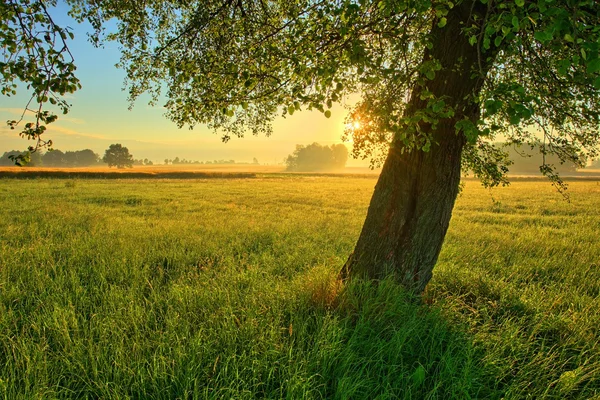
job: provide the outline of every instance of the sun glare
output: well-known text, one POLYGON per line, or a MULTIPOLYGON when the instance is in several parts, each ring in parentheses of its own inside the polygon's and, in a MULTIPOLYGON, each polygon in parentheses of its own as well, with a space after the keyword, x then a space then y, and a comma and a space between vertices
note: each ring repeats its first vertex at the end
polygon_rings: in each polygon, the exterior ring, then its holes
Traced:
POLYGON ((353 121, 346 124, 346 128, 349 130, 357 130, 361 128, 361 123, 358 121, 353 121))

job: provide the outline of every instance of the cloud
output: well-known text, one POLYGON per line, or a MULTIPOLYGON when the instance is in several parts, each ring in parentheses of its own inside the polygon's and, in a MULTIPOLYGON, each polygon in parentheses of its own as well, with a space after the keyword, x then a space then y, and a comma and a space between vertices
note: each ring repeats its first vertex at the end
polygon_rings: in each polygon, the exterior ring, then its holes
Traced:
POLYGON ((60 134, 70 136, 76 136, 93 139, 108 140, 112 139, 108 137, 100 134, 89 133, 85 133, 61 126, 60 124, 53 124, 48 127, 46 134, 51 135, 60 134))
MULTIPOLYGON (((58 114, 58 120, 75 124, 81 125, 86 123, 86 121, 80 118, 70 117, 58 114)), ((4 112, 12 115, 19 116, 23 115, 24 109, 16 107, 0 107, 0 112, 4 112)), ((34 116, 32 111, 25 113, 25 119, 29 119, 33 120, 34 116)))
MULTIPOLYGON (((66 136, 86 138, 92 139, 107 140, 111 140, 111 138, 98 134, 89 133, 81 132, 71 129, 65 127, 58 124, 53 124, 48 126, 48 128, 45 134, 47 138, 52 138, 58 136, 66 136)), ((0 137, 18 137, 18 133, 20 132, 19 127, 18 127, 13 130, 4 124, 4 126, 0 125, 0 137)))
POLYGON ((13 107, 0 107, 0 112, 4 112, 8 113, 12 115, 18 115, 18 116, 22 115, 24 110, 23 108, 13 107))
POLYGON ((80 118, 68 117, 63 116, 59 116, 59 121, 72 123, 74 124, 81 125, 86 123, 86 121, 80 118))

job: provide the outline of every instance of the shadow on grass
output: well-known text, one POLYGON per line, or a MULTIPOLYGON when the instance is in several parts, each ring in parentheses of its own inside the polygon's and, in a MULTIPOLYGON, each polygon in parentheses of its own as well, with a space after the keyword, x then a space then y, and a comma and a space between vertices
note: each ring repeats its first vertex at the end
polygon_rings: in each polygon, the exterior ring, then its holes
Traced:
POLYGON ((441 399, 500 398, 502 394, 494 389, 494 383, 484 369, 483 354, 476 349, 471 338, 458 326, 452 326, 436 309, 422 303, 420 299, 407 294, 402 288, 392 282, 385 281, 375 285, 363 282, 349 284, 336 299, 336 303, 330 311, 323 313, 317 304, 313 313, 318 320, 314 322, 315 330, 305 335, 307 339, 306 350, 312 360, 313 374, 322 389, 319 394, 322 398, 355 399, 395 398, 410 399, 437 398, 441 399))
POLYGON ((107 264, 104 268, 84 267, 74 275, 72 271, 58 271, 59 276, 36 278, 41 290, 0 296, 6 317, 0 320, 0 398, 147 398, 158 399, 227 398, 244 399, 267 398, 309 399, 437 399, 499 398, 491 374, 486 373, 481 354, 460 326, 453 326, 434 308, 421 303, 391 282, 370 283, 354 282, 342 288, 337 282, 335 273, 323 274, 323 270, 315 269, 282 283, 258 279, 260 271, 241 271, 237 266, 203 269, 187 267, 182 262, 157 259, 126 273, 107 264), (14 296, 35 297, 36 301, 14 302, 14 296))

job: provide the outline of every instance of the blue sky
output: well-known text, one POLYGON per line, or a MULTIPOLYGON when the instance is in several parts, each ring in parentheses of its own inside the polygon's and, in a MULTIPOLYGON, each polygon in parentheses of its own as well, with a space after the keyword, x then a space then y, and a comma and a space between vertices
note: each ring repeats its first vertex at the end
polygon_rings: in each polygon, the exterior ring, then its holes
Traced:
MULTIPOLYGON (((227 143, 222 143, 219 135, 203 126, 198 126, 191 130, 187 128, 179 129, 163 115, 164 109, 147 105, 147 97, 138 99, 132 110, 128 110, 127 94, 123 90, 124 72, 115 67, 120 55, 117 43, 107 43, 104 48, 95 48, 86 39, 90 27, 79 25, 68 17, 64 6, 60 6, 52 13, 57 23, 72 27, 76 38, 69 45, 77 66, 77 75, 84 87, 68 98, 72 106, 70 113, 48 127, 47 136, 53 140, 55 148, 63 151, 89 148, 100 154, 112 143, 121 143, 129 148, 135 158, 147 158, 160 162, 166 158, 177 157, 196 160, 233 159, 239 162, 251 161, 255 157, 262 163, 277 164, 294 150, 296 144, 309 144, 315 142, 323 144, 342 143, 340 138, 344 128, 345 109, 340 106, 332 108, 332 117, 327 119, 319 112, 304 111, 275 121, 273 135, 267 138, 248 135, 244 138, 233 138, 227 143)), ((29 97, 25 90, 21 90, 15 97, 0 97, 0 121, 18 119, 29 97)), ((27 149, 27 141, 19 137, 3 123, 0 127, 0 154, 5 151, 27 149)), ((350 160, 349 165, 367 165, 363 162, 350 160)))

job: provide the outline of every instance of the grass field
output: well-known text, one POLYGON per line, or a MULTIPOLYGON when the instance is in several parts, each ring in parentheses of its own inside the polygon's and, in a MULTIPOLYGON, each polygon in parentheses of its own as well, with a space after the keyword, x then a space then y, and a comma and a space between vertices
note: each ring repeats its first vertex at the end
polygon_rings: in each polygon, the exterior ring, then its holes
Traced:
POLYGON ((0 399, 48 398, 159 399, 191 398, 388 399, 524 399, 600 399, 600 184, 596 182, 571 182, 569 204, 545 182, 516 182, 509 188, 490 191, 468 181, 456 205, 448 235, 431 283, 422 299, 410 297, 392 283, 339 285, 335 277, 358 236, 376 179, 371 176, 357 177, 268 175, 247 179, 162 180, 0 179, 0 399))

